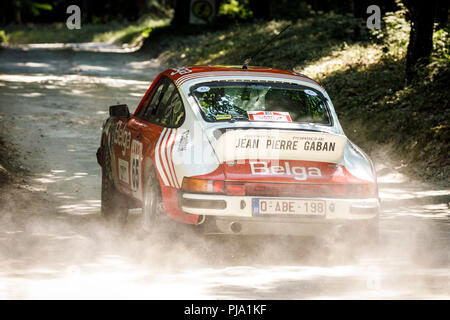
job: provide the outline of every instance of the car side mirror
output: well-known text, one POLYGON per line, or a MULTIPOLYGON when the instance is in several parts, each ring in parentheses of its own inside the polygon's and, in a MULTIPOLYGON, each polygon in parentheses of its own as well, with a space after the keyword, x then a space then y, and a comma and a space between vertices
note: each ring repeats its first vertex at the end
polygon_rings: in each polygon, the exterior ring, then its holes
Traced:
POLYGON ((130 113, 127 105, 126 104, 122 104, 120 105, 114 105, 109 107, 109 113, 111 117, 124 117, 128 118, 130 117, 130 113))

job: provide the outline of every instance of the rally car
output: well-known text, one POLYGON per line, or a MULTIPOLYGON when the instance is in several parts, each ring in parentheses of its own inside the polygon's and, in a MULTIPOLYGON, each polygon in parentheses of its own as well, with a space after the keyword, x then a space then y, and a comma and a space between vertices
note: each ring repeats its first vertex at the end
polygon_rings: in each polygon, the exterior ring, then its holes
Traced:
POLYGON ((368 156, 345 136, 329 96, 321 85, 304 75, 294 72, 261 67, 219 66, 215 65, 169 69, 158 75, 132 115, 126 105, 110 106, 110 116, 104 123, 97 157, 102 170, 101 212, 108 219, 125 222, 129 208, 142 207, 142 227, 149 231, 165 216, 177 222, 203 227, 205 233, 260 235, 271 234, 314 236, 333 233, 356 233, 376 235, 379 215, 379 200, 374 166, 368 156))

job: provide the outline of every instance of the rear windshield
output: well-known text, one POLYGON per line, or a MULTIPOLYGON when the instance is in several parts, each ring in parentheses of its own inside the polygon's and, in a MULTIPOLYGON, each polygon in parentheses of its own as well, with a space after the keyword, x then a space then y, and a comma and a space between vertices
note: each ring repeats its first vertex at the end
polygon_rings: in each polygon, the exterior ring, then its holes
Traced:
POLYGON ((211 83, 203 83, 191 87, 191 93, 196 99, 199 105, 205 120, 210 122, 221 121, 256 121, 281 122, 314 123, 327 125, 331 125, 326 99, 320 92, 310 88, 298 85, 268 83, 224 82, 215 82, 211 83))

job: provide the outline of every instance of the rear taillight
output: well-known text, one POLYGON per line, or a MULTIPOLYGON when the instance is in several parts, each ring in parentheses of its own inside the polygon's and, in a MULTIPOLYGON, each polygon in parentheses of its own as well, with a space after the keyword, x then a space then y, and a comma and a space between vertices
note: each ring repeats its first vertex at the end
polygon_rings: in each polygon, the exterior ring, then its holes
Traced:
POLYGON ((378 193, 377 186, 376 184, 350 184, 346 186, 347 195, 348 197, 353 198, 369 198, 378 197, 378 193))
POLYGON ((222 181, 224 180, 213 180, 201 179, 185 177, 183 180, 182 187, 183 191, 189 193, 201 193, 222 194, 226 194, 232 196, 245 196, 246 192, 245 183, 227 182, 222 181))
POLYGON ((245 196, 246 194, 246 189, 244 184, 242 183, 240 183, 226 182, 225 189, 227 195, 234 196, 245 196))
POLYGON ((205 193, 224 194, 224 181, 220 180, 214 180, 200 179, 185 177, 182 184, 182 188, 184 192, 193 193, 205 193))
POLYGON ((374 198, 378 197, 377 184, 331 184, 327 185, 315 184, 310 184, 297 185, 270 183, 234 182, 219 180, 215 180, 201 179, 185 177, 183 180, 182 187, 183 192, 192 193, 225 194, 231 196, 288 196, 311 197, 327 197, 350 198, 374 198))

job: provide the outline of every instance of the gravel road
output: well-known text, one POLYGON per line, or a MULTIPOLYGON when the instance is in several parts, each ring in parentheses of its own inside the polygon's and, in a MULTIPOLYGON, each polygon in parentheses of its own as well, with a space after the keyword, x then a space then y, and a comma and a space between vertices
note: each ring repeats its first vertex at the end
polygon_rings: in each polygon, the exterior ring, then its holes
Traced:
POLYGON ((252 239, 230 238, 218 241, 207 239, 184 230, 170 239, 163 235, 143 237, 138 232, 139 209, 133 211, 125 230, 113 230, 105 226, 100 215, 100 193, 101 171, 95 159, 103 120, 107 118, 108 105, 125 102, 133 110, 156 75, 164 69, 157 61, 135 53, 92 51, 93 45, 84 50, 59 46, 27 46, 0 50, 0 122, 7 140, 17 145, 23 166, 31 173, 18 183, 2 190, 0 213, 0 299, 92 299, 97 298, 176 299, 383 299, 450 298, 450 187, 416 182, 401 174, 395 163, 391 163, 381 151, 375 157, 383 209, 380 225, 381 240, 377 250, 357 253, 335 244, 295 239, 275 238, 252 239))

